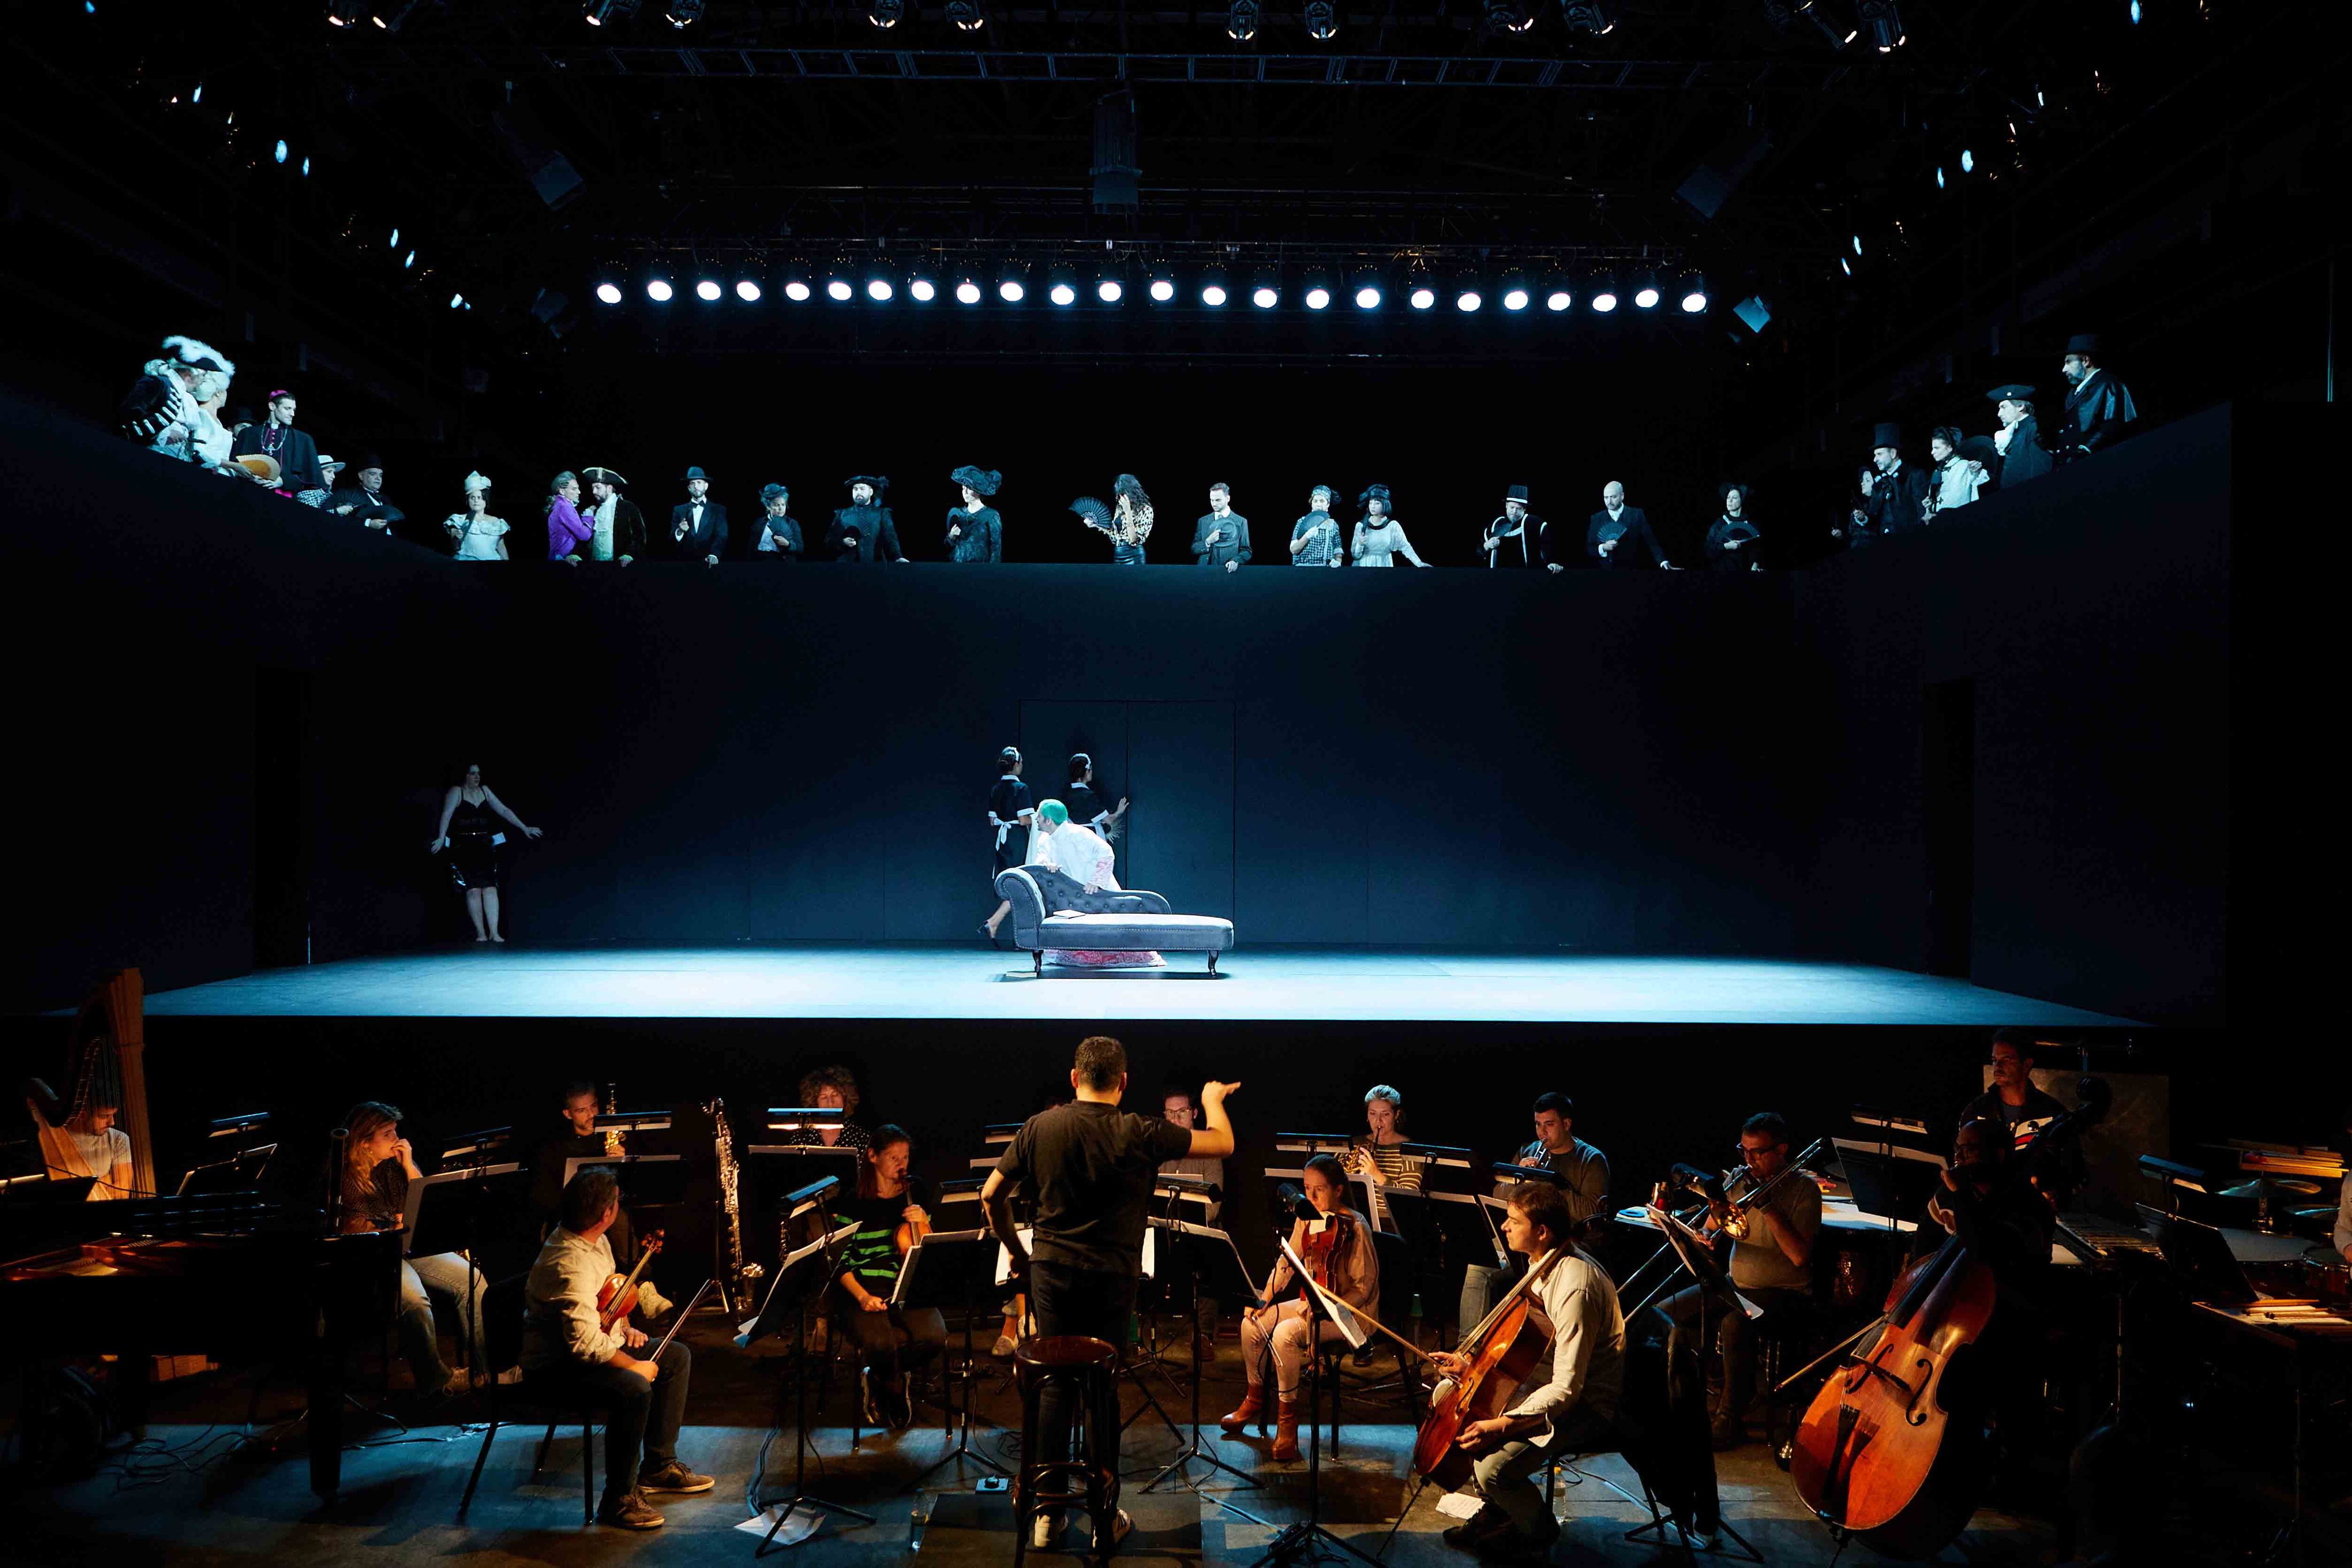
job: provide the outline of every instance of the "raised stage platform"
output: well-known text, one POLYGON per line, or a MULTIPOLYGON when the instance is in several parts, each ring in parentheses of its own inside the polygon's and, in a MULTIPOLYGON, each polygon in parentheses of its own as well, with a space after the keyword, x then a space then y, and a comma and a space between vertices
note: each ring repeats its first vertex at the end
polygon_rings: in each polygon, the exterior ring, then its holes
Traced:
POLYGON ((1174 955, 1165 970, 1107 972, 1062 971, 1034 979, 1028 954, 987 950, 968 946, 813 944, 714 948, 466 948, 275 970, 151 995, 147 1010, 156 1016, 276 1016, 1086 1020, 1932 1026, 2114 1026, 2131 1022, 1948 979, 1872 965, 1748 957, 1617 956, 1322 948, 1238 950, 1221 960, 1222 976, 1209 977, 1198 955, 1174 955))

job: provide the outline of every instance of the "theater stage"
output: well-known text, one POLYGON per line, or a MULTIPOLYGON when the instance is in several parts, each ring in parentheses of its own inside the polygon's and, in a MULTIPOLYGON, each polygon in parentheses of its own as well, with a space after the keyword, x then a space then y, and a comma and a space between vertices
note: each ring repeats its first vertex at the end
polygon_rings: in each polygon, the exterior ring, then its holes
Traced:
POLYGON ((341 1016, 1260 1021, 2095 1026, 2131 1021, 1928 975, 1874 965, 1728 956, 1621 956, 1358 949, 1239 949, 1222 959, 1223 977, 1208 977, 1198 955, 1174 955, 1164 971, 1031 973, 1028 954, 969 946, 814 944, 712 948, 465 948, 279 969, 151 995, 147 1011, 156 1016, 341 1016))

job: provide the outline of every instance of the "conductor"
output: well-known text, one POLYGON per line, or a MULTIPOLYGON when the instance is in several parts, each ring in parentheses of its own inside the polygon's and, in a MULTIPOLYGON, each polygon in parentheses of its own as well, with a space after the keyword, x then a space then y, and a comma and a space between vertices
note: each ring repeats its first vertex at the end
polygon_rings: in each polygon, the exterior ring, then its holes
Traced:
MULTIPOLYGON (((1148 1203, 1160 1165, 1181 1158, 1219 1158, 1232 1154, 1235 1146, 1223 1102, 1240 1085, 1209 1081, 1199 1095, 1207 1127, 1190 1130, 1118 1109, 1128 1084, 1127 1055, 1118 1040, 1097 1035, 1079 1043, 1070 1078, 1076 1099, 1028 1119, 982 1186, 981 1198, 992 1229, 1026 1276, 1036 1335, 1087 1335, 1125 1347, 1139 1275, 1148 1203), (1016 1184, 1034 1196, 1034 1243, 1025 1247, 1016 1229, 1008 1193, 1016 1184)), ((1040 1405, 1045 1459, 1066 1458, 1072 1415, 1061 1387, 1043 1390, 1040 1405)), ((1064 1521, 1042 1510, 1028 1524, 1034 1544, 1044 1547, 1058 1537, 1064 1521)), ((1114 1543, 1130 1526, 1122 1510, 1114 1526, 1114 1543)))

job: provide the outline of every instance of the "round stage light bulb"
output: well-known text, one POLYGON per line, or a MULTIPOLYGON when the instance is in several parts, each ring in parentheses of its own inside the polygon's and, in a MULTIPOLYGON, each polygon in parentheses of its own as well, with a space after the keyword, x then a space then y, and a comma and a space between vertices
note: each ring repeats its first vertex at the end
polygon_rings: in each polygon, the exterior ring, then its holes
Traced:
POLYGON ((929 302, 935 299, 937 290, 935 286, 929 279, 919 278, 909 281, 908 289, 911 298, 921 302, 929 302))
POLYGON ((761 286, 756 281, 749 279, 738 279, 735 288, 735 291, 739 299, 747 303, 756 303, 762 296, 761 286))
POLYGON ((886 279, 877 278, 869 280, 865 288, 869 298, 877 302, 887 302, 893 296, 895 291, 892 284, 886 279))
POLYGON ((1455 301, 1457 310, 1465 313, 1475 311, 1480 309, 1483 302, 1482 296, 1475 289, 1464 289, 1458 293, 1455 301))
POLYGON ((1065 282, 1056 282, 1049 289, 1049 300, 1056 306, 1066 307, 1074 303, 1076 297, 1075 288, 1065 282))
POLYGON ((1252 295, 1252 303, 1259 309, 1271 309, 1278 302, 1278 292, 1271 286, 1260 286, 1255 289, 1252 295))
POLYGON ((622 290, 616 284, 608 281, 598 284, 594 291, 599 301, 608 306, 617 305, 622 301, 623 296, 622 290))
POLYGON ((1150 297, 1155 301, 1163 303, 1172 300, 1175 292, 1175 287, 1172 280, 1162 278, 1153 279, 1149 287, 1150 297))
POLYGON ((656 278, 647 281, 645 287, 647 297, 656 302, 667 303, 674 296, 674 287, 666 279, 656 278))
POLYGON ((1366 285, 1356 290, 1355 302, 1360 309, 1368 310, 1377 309, 1382 302, 1381 291, 1376 287, 1366 285))
POLYGON ((1525 310, 1530 301, 1530 296, 1525 289, 1513 289, 1507 291, 1502 300, 1505 309, 1514 312, 1525 310))
POLYGON ((1413 310, 1425 310, 1432 309, 1435 301, 1434 291, 1426 286, 1415 288, 1411 293, 1408 300, 1413 310))
POLYGON ((846 280, 835 279, 828 281, 825 287, 828 297, 836 301, 845 302, 852 299, 854 291, 846 280))
POLYGON ((1222 285, 1212 283, 1203 286, 1201 291, 1201 300, 1207 307, 1223 307, 1228 300, 1228 292, 1222 285))
POLYGON ((289 154, 289 150, 287 142, 281 139, 275 143, 274 159, 277 163, 281 165, 286 163, 289 154))
POLYGON ((1613 291, 1604 289, 1593 295, 1591 301, 1592 310, 1600 313, 1610 313, 1617 308, 1618 299, 1613 291))
POLYGON ((707 302, 714 302, 720 299, 723 292, 719 284, 714 279, 705 279, 698 281, 694 288, 698 298, 707 302))
POLYGON ((1309 289, 1305 295, 1305 302, 1309 310, 1321 310, 1328 306, 1331 297, 1328 289, 1318 286, 1309 289))
POLYGON ((796 279, 787 282, 783 290, 787 298, 795 302, 804 302, 812 297, 812 290, 809 285, 804 281, 796 279))
POLYGON ((1964 149, 1960 154, 1959 164, 1962 172, 1965 174, 1973 172, 1974 163, 1972 151, 1964 149))
POLYGON ((968 279, 959 282, 955 295, 959 302, 968 306, 979 303, 982 297, 982 290, 976 282, 968 279))
POLYGON ((1572 296, 1568 290, 1559 289, 1550 292, 1546 299, 1547 309, 1553 312, 1562 312, 1569 310, 1572 303, 1572 296))
POLYGON ((1645 285, 1636 291, 1633 301, 1638 308, 1645 310, 1654 308, 1658 303, 1661 296, 1656 287, 1645 285))
POLYGON ((1681 302, 1681 308, 1686 313, 1699 313, 1704 311, 1707 305, 1707 296, 1702 291, 1694 289, 1685 295, 1681 302))
POLYGON ((1106 279, 1098 282, 1097 291, 1098 299, 1104 303, 1115 303, 1119 301, 1123 295, 1123 287, 1118 280, 1106 279))
POLYGON ((1025 295, 1024 286, 1016 279, 1005 279, 1000 283, 999 289, 1000 298, 1006 302, 1017 303, 1023 300, 1025 295))

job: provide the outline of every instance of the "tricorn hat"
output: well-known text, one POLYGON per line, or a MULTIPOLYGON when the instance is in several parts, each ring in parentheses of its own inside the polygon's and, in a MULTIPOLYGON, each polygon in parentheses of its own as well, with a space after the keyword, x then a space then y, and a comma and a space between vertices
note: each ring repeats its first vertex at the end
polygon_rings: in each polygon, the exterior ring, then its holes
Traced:
POLYGON ((954 469, 950 476, 951 482, 969 487, 977 494, 982 497, 993 496, 1001 487, 1002 476, 1000 471, 983 470, 972 465, 964 465, 954 469))
POLYGON ((1873 448, 1899 448, 1902 443, 1902 436, 1899 425, 1892 422, 1882 422, 1875 425, 1872 443, 1873 448))
POLYGON ((1391 503, 1392 499, 1389 488, 1385 484, 1375 483, 1367 487, 1365 490, 1360 494, 1358 505, 1367 505, 1372 499, 1377 499, 1385 503, 1391 503))
POLYGON ((699 466, 689 466, 684 476, 684 479, 689 481, 698 479, 708 482, 709 477, 699 466))
POLYGON ((1517 501, 1524 505, 1528 503, 1529 497, 1528 487, 1523 484, 1507 486, 1505 502, 1517 501))
POLYGON ((2100 338, 2095 333, 2081 333, 2070 337, 2067 341, 2063 353, 2068 355, 2079 355, 2094 359, 2099 357, 2101 350, 2100 338))
POLYGON ((626 487, 627 481, 614 470, 602 467, 588 467, 580 470, 583 481, 590 483, 602 482, 616 487, 626 487))
POLYGON ((861 484, 868 485, 878 493, 888 489, 889 481, 887 476, 866 475, 856 475, 844 481, 845 488, 853 488, 861 484))
POLYGON ((2035 388, 2022 384, 2008 384, 1992 389, 1986 394, 1987 399, 1998 403, 2003 401, 2028 401, 2034 395, 2035 388))

